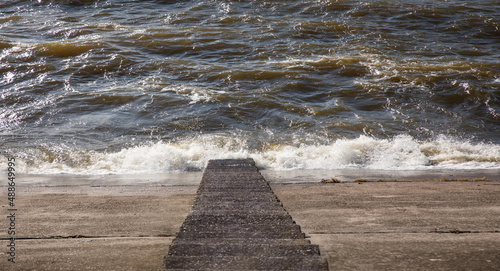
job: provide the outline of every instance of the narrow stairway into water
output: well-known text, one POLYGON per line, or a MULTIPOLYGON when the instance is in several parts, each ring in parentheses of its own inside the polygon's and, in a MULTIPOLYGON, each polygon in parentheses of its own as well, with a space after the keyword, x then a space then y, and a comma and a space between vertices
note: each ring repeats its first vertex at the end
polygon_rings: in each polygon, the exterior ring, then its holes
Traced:
POLYGON ((168 270, 328 270, 328 262, 320 256, 319 247, 310 243, 300 228, 286 211, 275 195, 267 182, 258 171, 252 159, 229 160, 210 160, 205 171, 191 212, 184 222, 176 238, 172 243, 165 259, 165 264, 168 270))

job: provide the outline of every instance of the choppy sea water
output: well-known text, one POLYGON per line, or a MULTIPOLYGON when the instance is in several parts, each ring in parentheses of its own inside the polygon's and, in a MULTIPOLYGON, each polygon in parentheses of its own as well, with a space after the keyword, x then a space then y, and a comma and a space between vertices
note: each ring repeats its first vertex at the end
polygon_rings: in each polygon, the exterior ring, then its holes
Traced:
POLYGON ((153 173, 202 170, 209 159, 253 157, 261 168, 273 170, 302 169, 380 169, 403 170, 452 169, 500 169, 500 4, 494 0, 322 1, 303 0, 275 1, 61 0, 7 0, 0 3, 0 147, 4 164, 10 155, 17 159, 16 171, 35 174, 56 173, 96 174, 117 173, 153 173))

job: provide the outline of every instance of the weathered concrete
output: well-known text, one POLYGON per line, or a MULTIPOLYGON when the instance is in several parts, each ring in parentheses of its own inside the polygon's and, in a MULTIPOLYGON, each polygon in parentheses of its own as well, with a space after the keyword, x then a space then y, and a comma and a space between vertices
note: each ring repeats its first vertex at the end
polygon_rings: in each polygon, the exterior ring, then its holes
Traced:
MULTIPOLYGON (((444 270, 448 271, 467 270, 500 270, 500 181, 462 182, 414 182, 321 184, 317 183, 285 184, 287 180, 276 180, 267 175, 266 179, 281 202, 313 244, 320 246, 322 257, 327 257, 330 270, 444 270)), ((174 176, 165 173, 162 182, 137 175, 138 181, 115 182, 120 176, 92 176, 52 175, 37 177, 19 175, 16 200, 19 218, 16 225, 18 238, 15 264, 8 263, 5 249, 0 250, 0 270, 26 271, 31 270, 97 270, 164 271, 164 258, 172 241, 190 212, 203 174, 199 174, 193 185, 173 185, 180 179, 191 179, 191 172, 174 176), (107 178, 113 179, 110 185, 106 185, 107 178)), ((242 238, 233 246, 243 243, 248 251, 262 249, 271 256, 280 255, 289 242, 311 246, 307 239, 289 239, 284 242, 261 238, 256 247, 249 246, 247 239, 242 238), (279 249, 271 243, 280 243, 279 249)), ((233 256, 237 250, 219 248, 228 244, 221 239, 210 244, 221 250, 221 256, 233 256)), ((213 248, 203 245, 196 248, 188 240, 184 245, 192 248, 198 256, 213 248)), ((7 248, 8 237, 6 228, 0 231, 0 243, 7 248)), ((6 219, 7 197, 0 197, 3 214, 6 219)), ((367 178, 366 171, 360 171, 358 178, 367 178)), ((334 176, 318 174, 315 180, 334 176)), ((484 177, 463 175, 470 179, 484 177)), ((8 188, 4 185, 0 189, 6 193, 8 188)), ((424 175, 420 179, 430 179, 424 175)))
POLYGON ((210 160, 204 174, 194 203, 192 212, 188 215, 177 236, 170 246, 168 254, 165 258, 165 264, 168 270, 328 270, 328 263, 320 255, 318 246, 310 244, 298 225, 292 220, 272 191, 268 183, 258 171, 252 159, 242 160, 210 160))
POLYGON ((443 270, 451 271, 465 270, 500 270, 500 182, 392 182, 390 183, 369 183, 359 184, 353 183, 331 184, 272 185, 274 191, 297 222, 311 238, 311 242, 320 246, 322 254, 328 256, 329 268, 333 270, 443 270))
MULTIPOLYGON (((39 271, 64 270, 68 271, 87 270, 106 270, 153 271, 162 270, 163 260, 174 237, 189 212, 194 201, 197 186, 146 186, 142 185, 132 186, 95 187, 85 186, 49 186, 26 185, 17 187, 16 204, 16 256, 15 263, 8 262, 8 246, 10 242, 7 232, 6 216, 7 197, 0 197, 0 205, 3 210, 0 224, 6 227, 0 231, 0 270, 19 271, 39 271)), ((7 191, 7 187, 0 187, 1 191, 7 191)))

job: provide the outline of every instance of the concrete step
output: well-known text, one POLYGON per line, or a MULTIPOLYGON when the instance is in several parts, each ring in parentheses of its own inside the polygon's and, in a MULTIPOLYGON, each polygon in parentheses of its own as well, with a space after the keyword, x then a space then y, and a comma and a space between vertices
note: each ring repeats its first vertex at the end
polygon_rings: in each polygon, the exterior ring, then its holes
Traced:
POLYGON ((227 189, 229 190, 209 191, 202 191, 202 194, 196 200, 202 199, 213 200, 240 200, 238 201, 252 200, 279 201, 275 195, 269 191, 259 191, 245 190, 227 189))
MULTIPOLYGON (((251 201, 219 201, 217 202, 209 202, 211 210, 215 211, 216 210, 234 210, 233 213, 242 210, 260 210, 264 211, 269 210, 275 208, 283 208, 281 203, 277 202, 273 202, 251 201)), ((206 205, 208 201, 197 201, 194 206, 206 205)))
POLYGON ((282 245, 298 245, 296 246, 305 245, 309 245, 312 243, 307 239, 279 239, 257 238, 250 238, 252 239, 244 238, 217 238, 219 239, 211 238, 205 239, 192 240, 184 239, 175 239, 171 244, 212 244, 216 245, 225 244, 262 244, 270 246, 273 245, 279 246, 282 245))
POLYGON ((263 227, 263 225, 249 226, 242 227, 238 225, 230 225, 232 226, 227 226, 200 228, 193 227, 187 228, 181 228, 181 231, 178 233, 177 238, 195 239, 200 238, 259 238, 282 239, 296 239, 305 238, 305 234, 300 231, 300 228, 297 224, 292 227, 285 226, 275 227, 271 226, 263 227))
MULTIPOLYGON (((219 183, 241 183, 260 182, 266 179, 258 172, 247 172, 249 171, 237 172, 234 171, 230 172, 226 172, 222 171, 216 172, 210 171, 206 171, 202 178, 201 184, 208 183, 204 180, 215 180, 219 183)), ((267 182, 262 182, 265 183, 267 182)))
POLYGON ((240 192, 257 193, 270 193, 271 191, 269 188, 265 187, 253 187, 249 186, 245 187, 244 186, 236 187, 230 187, 210 186, 205 186, 207 187, 202 187, 199 189, 199 193, 210 192, 217 192, 236 193, 240 192))
MULTIPOLYGON (((210 210, 204 209, 198 209, 192 210, 191 214, 196 215, 226 215, 235 214, 234 210, 230 208, 225 208, 227 209, 210 210)), ((253 215, 278 215, 283 214, 282 210, 271 209, 267 210, 259 209, 250 209, 246 210, 238 210, 237 214, 238 213, 240 214, 253 215)))
POLYGON ((210 160, 207 165, 206 167, 206 171, 211 171, 211 172, 219 170, 228 171, 232 169, 238 169, 238 171, 246 170, 249 171, 257 171, 257 168, 255 167, 255 163, 253 159, 220 159, 218 160, 210 160))
MULTIPOLYGON (((184 225, 184 224, 180 227, 180 232, 190 231, 197 232, 211 232, 215 234, 222 233, 226 233, 232 231, 236 233, 247 232, 253 234, 257 234, 267 232, 272 233, 289 232, 287 233, 301 232, 300 226, 296 224, 288 223, 279 224, 261 223, 245 223, 241 224, 231 223, 220 224, 206 223, 198 221, 184 225)), ((227 238, 233 238, 232 236, 227 238)))
POLYGON ((195 199, 195 203, 199 203, 203 202, 203 204, 209 204, 212 202, 240 202, 251 201, 255 202, 259 201, 269 203, 282 203, 273 195, 265 195, 259 194, 261 195, 246 195, 241 197, 231 196, 227 195, 218 197, 217 195, 207 195, 201 196, 195 199))
POLYGON ((204 224, 211 225, 215 224, 222 225, 233 224, 237 225, 248 224, 271 224, 275 225, 292 224, 296 224, 293 220, 289 215, 285 214, 269 214, 271 215, 261 214, 252 215, 248 214, 232 213, 225 215, 211 215, 207 214, 201 215, 190 215, 184 222, 183 226, 189 226, 195 224, 195 225, 204 224))
POLYGON ((328 270, 328 264, 320 256, 300 257, 268 257, 266 254, 260 257, 256 256, 184 256, 171 256, 165 259, 165 263, 168 269, 179 269, 183 270, 187 269, 204 270, 302 270, 328 270))
POLYGON ((188 255, 191 256, 255 256, 266 255, 269 257, 283 257, 319 255, 319 246, 310 244, 305 245, 283 244, 279 245, 271 244, 264 244, 260 243, 256 244, 248 243, 230 243, 220 244, 222 243, 209 242, 202 244, 198 242, 191 242, 189 243, 179 243, 173 244, 169 249, 169 255, 178 256, 184 256, 188 255))
POLYGON ((253 183, 218 183, 216 184, 207 184, 200 186, 200 190, 209 189, 209 188, 214 189, 218 189, 216 188, 223 189, 251 189, 251 191, 256 190, 261 190, 265 192, 271 192, 271 190, 268 185, 253 183))

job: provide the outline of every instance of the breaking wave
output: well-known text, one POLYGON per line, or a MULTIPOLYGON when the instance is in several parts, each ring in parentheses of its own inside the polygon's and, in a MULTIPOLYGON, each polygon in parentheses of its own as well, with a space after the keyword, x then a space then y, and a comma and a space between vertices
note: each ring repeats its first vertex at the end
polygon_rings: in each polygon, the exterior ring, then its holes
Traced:
POLYGON ((323 144, 309 144, 299 141, 287 144, 274 144, 270 143, 256 144, 248 138, 222 135, 204 135, 175 142, 155 142, 122 149, 115 152, 80 151, 61 146, 41 149, 28 149, 10 154, 17 158, 17 171, 22 173, 41 174, 69 173, 74 174, 127 174, 202 171, 209 159, 245 158, 250 157, 255 159, 260 168, 272 170, 315 169, 337 169, 358 168, 395 170, 450 169, 500 169, 500 146, 495 144, 475 143, 441 136, 429 141, 419 141, 407 135, 397 136, 392 139, 378 139, 373 137, 363 136, 353 139, 339 139, 323 144))

